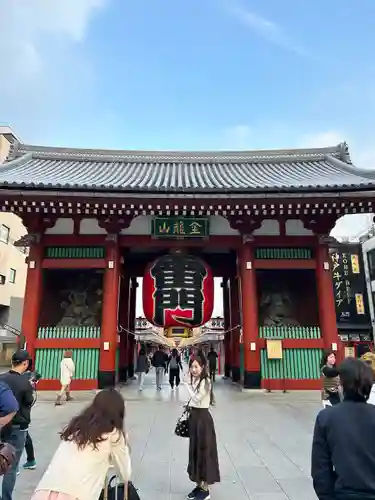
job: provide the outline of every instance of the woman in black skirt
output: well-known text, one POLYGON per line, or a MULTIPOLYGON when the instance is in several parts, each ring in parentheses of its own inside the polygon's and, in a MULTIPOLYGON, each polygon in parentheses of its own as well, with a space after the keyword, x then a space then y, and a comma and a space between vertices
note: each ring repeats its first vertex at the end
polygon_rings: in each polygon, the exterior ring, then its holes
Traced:
POLYGON ((187 385, 190 397, 188 404, 190 409, 189 424, 189 462, 187 470, 190 480, 196 483, 196 486, 188 496, 188 500, 206 500, 210 499, 209 486, 220 481, 220 476, 216 438, 214 423, 209 408, 213 398, 212 385, 207 369, 207 364, 205 358, 201 355, 192 358, 189 363, 190 375, 190 379, 187 385))

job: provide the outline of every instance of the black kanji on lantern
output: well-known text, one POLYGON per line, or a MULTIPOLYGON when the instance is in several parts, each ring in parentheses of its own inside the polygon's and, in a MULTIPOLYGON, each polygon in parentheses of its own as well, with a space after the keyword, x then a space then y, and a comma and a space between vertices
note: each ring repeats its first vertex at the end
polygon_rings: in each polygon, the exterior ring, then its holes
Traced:
POLYGON ((192 326, 196 326, 200 325, 203 319, 203 303, 204 299, 203 288, 203 282, 207 274, 207 270, 203 262, 199 259, 192 256, 176 255, 167 255, 158 259, 152 267, 150 271, 155 283, 154 302, 154 322, 163 327, 165 319, 165 312, 177 309, 186 310, 192 310, 192 318, 178 317, 176 315, 175 319, 192 326))

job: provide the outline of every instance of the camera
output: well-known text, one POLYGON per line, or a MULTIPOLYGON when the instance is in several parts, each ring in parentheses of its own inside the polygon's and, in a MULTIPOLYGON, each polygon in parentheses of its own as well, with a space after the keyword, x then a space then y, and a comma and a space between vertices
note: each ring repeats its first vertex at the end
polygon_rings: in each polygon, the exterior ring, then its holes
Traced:
POLYGON ((35 383, 39 382, 39 381, 42 377, 40 373, 36 371, 32 372, 32 373, 30 377, 30 381, 35 383))

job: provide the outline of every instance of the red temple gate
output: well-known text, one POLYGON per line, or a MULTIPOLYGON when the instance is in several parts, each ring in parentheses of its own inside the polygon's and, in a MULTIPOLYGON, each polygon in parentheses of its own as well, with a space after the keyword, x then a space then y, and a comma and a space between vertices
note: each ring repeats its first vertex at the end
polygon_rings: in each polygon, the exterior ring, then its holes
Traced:
MULTIPOLYGON (((73 390, 110 386, 133 375, 134 327, 137 278, 143 276, 150 263, 174 250, 203 259, 216 277, 223 277, 224 318, 227 332, 225 340, 225 373, 248 388, 271 388, 306 389, 320 387, 318 362, 323 348, 335 349, 341 356, 341 346, 337 331, 330 258, 328 254, 329 234, 337 219, 345 214, 373 212, 375 172, 367 172, 365 176, 351 164, 346 144, 331 148, 303 150, 203 153, 173 153, 81 150, 40 147, 13 143, 5 168, 0 171, 0 202, 2 209, 20 215, 29 233, 22 242, 30 247, 22 329, 30 352, 43 376, 40 387, 48 389, 58 388, 58 367, 64 349, 72 349, 77 367, 73 390), (281 339, 284 358, 270 361, 267 356, 267 342, 271 339, 281 339), (289 283, 291 290, 283 289, 283 283, 289 283), (241 354, 245 368, 241 374, 241 354)), ((210 304, 202 313, 202 322, 210 316, 210 304)), ((145 308, 155 319, 155 312, 146 300, 145 308)), ((183 308, 169 320, 183 315, 183 308)))

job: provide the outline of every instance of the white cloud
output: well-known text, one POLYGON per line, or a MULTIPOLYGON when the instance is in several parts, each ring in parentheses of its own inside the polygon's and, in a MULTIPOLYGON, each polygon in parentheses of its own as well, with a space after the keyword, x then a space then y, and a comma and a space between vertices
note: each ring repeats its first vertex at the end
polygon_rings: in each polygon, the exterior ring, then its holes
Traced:
POLYGON ((294 43, 284 31, 282 27, 274 22, 248 9, 243 5, 239 3, 229 5, 229 1, 226 5, 226 9, 240 22, 250 30, 252 31, 269 42, 281 47, 284 49, 303 57, 311 57, 305 49, 294 43))
POLYGON ((333 131, 328 131, 320 133, 309 135, 304 136, 301 140, 301 147, 314 148, 327 147, 331 146, 335 146, 345 141, 344 134, 338 131, 331 130, 333 131))
POLYGON ((2 0, 0 7, 0 53, 1 61, 10 65, 11 73, 7 71, 6 80, 12 81, 19 71, 25 76, 33 76, 36 70, 40 70, 44 57, 50 50, 49 42, 53 42, 55 37, 60 37, 68 43, 78 43, 84 39, 88 25, 94 12, 104 7, 106 0, 67 0, 63 1, 57 0, 2 0))
POLYGON ((249 149, 249 145, 252 137, 252 129, 247 125, 236 125, 229 128, 225 131, 224 143, 225 141, 224 147, 230 149, 238 150, 249 149))
MULTIPOLYGON (((339 131, 332 130, 304 136, 301 140, 300 147, 325 147, 334 146, 346 140, 348 144, 352 162, 356 167, 363 168, 375 169, 375 149, 370 147, 368 148, 366 146, 359 147, 358 143, 349 137, 345 137, 345 133, 339 131)), ((337 221, 335 227, 332 231, 331 235, 340 240, 347 238, 355 238, 368 229, 373 223, 373 214, 354 214, 342 217, 337 221)))
POLYGON ((374 147, 370 147, 368 148, 364 148, 366 149, 356 151, 353 162, 359 167, 368 169, 375 170, 375 149, 374 147))
POLYGON ((327 131, 303 136, 299 143, 299 147, 310 147, 314 148, 334 146, 346 141, 348 144, 352 162, 357 168, 371 169, 375 169, 375 149, 372 144, 370 145, 364 144, 357 141, 341 131, 335 130, 329 130, 327 131))
POLYGON ((64 110, 69 99, 73 99, 74 87, 80 80, 92 81, 92 70, 90 58, 86 57, 83 46, 92 17, 106 6, 108 0, 0 0, 0 59, 4 70, 0 79, 0 90, 2 98, 0 104, 0 118, 11 123, 17 132, 19 128, 29 129, 35 126, 36 122, 46 114, 53 115, 57 109, 64 110))
POLYGON ((366 231, 373 223, 373 214, 355 214, 344 216, 337 220, 336 224, 334 228, 331 233, 331 235, 340 241, 344 240, 347 238, 352 239, 356 239, 366 231))

